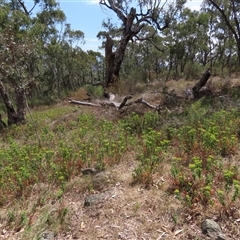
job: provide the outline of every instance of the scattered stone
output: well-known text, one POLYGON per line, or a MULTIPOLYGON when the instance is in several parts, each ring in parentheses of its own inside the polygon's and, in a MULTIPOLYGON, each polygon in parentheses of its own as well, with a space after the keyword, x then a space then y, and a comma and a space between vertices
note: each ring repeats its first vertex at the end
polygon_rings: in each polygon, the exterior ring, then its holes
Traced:
POLYGON ((186 99, 189 100, 194 99, 194 95, 192 89, 187 89, 185 93, 186 99))
POLYGON ((201 226, 202 230, 202 233, 206 235, 212 239, 219 240, 226 240, 226 238, 222 233, 220 226, 214 221, 210 219, 207 219, 203 221, 201 226))
POLYGON ((108 172, 102 171, 104 172, 100 172, 93 176, 92 181, 93 189, 97 191, 102 191, 102 190, 107 188, 109 186, 110 182, 110 173, 108 172))
POLYGON ((224 234, 220 233, 219 234, 217 237, 217 240, 227 240, 226 236, 224 234))
POLYGON ((107 198, 109 198, 111 195, 112 191, 107 191, 107 192, 96 194, 92 194, 88 196, 85 198, 84 207, 86 207, 94 205, 105 202, 107 198))
POLYGON ((82 169, 81 172, 85 175, 93 175, 97 173, 98 172, 96 168, 84 168, 86 169, 82 169))
POLYGON ((50 231, 46 231, 48 230, 44 231, 41 235, 39 239, 42 240, 54 240, 54 233, 50 231))

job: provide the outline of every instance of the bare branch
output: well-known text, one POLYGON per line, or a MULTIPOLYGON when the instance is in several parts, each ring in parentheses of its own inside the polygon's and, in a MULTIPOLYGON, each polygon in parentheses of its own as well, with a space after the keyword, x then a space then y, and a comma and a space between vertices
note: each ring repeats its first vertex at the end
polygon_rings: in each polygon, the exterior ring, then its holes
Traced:
POLYGON ((119 109, 123 108, 125 106, 127 102, 127 100, 131 99, 132 97, 132 95, 128 95, 130 96, 126 96, 121 103, 118 108, 119 109))
POLYGON ((69 103, 81 105, 92 106, 97 107, 101 107, 101 105, 99 104, 92 103, 80 101, 69 99, 69 103))
POLYGON ((37 3, 36 1, 32 8, 27 12, 30 14, 31 14, 31 13, 37 4, 37 3))
POLYGON ((235 3, 233 0, 231 0, 233 11, 234 19, 238 34, 239 38, 240 36, 240 29, 239 22, 238 18, 237 13, 238 12, 236 8, 235 3))
POLYGON ((18 0, 19 3, 22 7, 26 15, 29 16, 29 12, 26 7, 23 1, 22 0, 18 0))
POLYGON ((221 9, 221 7, 213 0, 209 0, 210 3, 219 11, 223 18, 226 24, 234 36, 236 40, 238 40, 238 36, 235 30, 231 24, 228 18, 223 9, 221 9))
POLYGON ((159 105, 155 106, 147 102, 141 98, 138 99, 130 102, 126 102, 133 97, 131 96, 133 95, 128 95, 126 96, 125 96, 121 103, 108 101, 103 101, 98 104, 86 102, 69 99, 69 103, 81 105, 97 107, 105 106, 107 105, 115 108, 117 111, 123 108, 124 107, 130 106, 136 104, 142 104, 152 109, 159 111, 160 109, 159 105))
POLYGON ((113 10, 122 21, 124 22, 126 21, 126 17, 121 10, 122 9, 120 9, 115 5, 113 0, 108 0, 109 5, 107 4, 105 0, 100 0, 99 2, 100 4, 105 6, 111 10, 113 10))

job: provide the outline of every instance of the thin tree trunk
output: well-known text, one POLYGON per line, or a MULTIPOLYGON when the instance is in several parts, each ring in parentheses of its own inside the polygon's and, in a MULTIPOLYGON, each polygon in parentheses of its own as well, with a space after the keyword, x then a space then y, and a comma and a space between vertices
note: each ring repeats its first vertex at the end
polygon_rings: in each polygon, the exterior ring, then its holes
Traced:
POLYGON ((27 102, 25 93, 25 89, 21 88, 19 88, 15 91, 16 97, 17 113, 17 123, 26 123, 26 116, 27 106, 27 102))
POLYGON ((7 127, 6 123, 2 120, 2 116, 0 113, 0 131, 6 128, 7 127))

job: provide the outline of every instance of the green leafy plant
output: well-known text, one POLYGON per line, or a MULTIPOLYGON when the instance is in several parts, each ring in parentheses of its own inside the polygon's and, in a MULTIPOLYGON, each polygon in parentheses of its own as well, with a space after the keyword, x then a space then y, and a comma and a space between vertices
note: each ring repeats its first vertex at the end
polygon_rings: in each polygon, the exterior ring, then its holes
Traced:
POLYGON ((154 130, 149 130, 144 133, 142 137, 143 144, 142 149, 142 153, 139 154, 138 158, 139 162, 140 162, 138 166, 134 171, 133 178, 134 178, 134 182, 138 182, 142 183, 147 186, 151 185, 153 181, 153 176, 156 171, 157 171, 158 167, 162 162, 165 156, 165 152, 166 152, 169 145, 169 140, 164 139, 162 133, 154 130))

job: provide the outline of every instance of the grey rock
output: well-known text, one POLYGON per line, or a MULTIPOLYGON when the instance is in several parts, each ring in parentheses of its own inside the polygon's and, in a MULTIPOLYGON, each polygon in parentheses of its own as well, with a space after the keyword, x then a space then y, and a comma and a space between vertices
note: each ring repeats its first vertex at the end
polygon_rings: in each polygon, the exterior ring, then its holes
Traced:
POLYGON ((194 95, 192 89, 187 89, 185 93, 186 97, 187 100, 194 99, 194 95))
POLYGON ((100 172, 93 176, 92 181, 93 189, 99 191, 100 191, 107 188, 109 186, 110 182, 110 173, 103 171, 104 172, 100 172))
POLYGON ((41 234, 39 239, 42 240, 54 240, 54 233, 50 231, 46 231, 48 230, 45 231, 41 233, 43 234, 41 234))
POLYGON ((217 240, 227 240, 226 236, 224 234, 220 233, 219 233, 217 237, 217 240))
POLYGON ((83 175, 93 175, 97 173, 98 172, 97 169, 93 168, 84 168, 86 169, 82 169, 81 171, 83 175))
POLYGON ((220 226, 214 221, 210 219, 207 219, 203 221, 201 226, 202 230, 202 233, 208 236, 212 239, 219 240, 226 240, 226 238, 222 233, 220 226))
POLYGON ((104 203, 105 202, 107 198, 109 198, 112 192, 108 191, 107 192, 96 194, 92 194, 88 196, 85 198, 84 207, 92 206, 100 203, 104 203))

